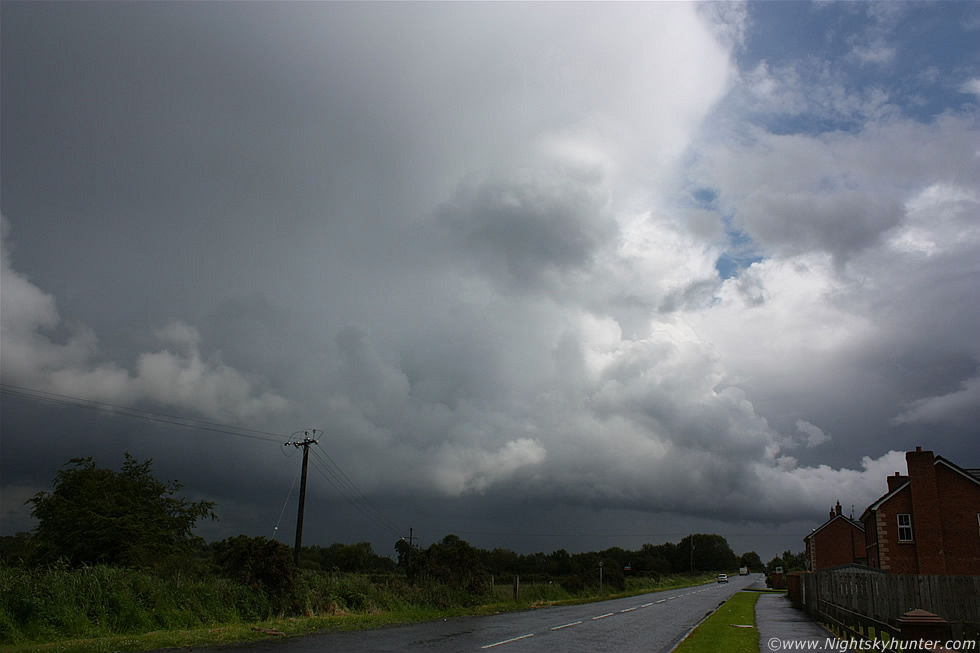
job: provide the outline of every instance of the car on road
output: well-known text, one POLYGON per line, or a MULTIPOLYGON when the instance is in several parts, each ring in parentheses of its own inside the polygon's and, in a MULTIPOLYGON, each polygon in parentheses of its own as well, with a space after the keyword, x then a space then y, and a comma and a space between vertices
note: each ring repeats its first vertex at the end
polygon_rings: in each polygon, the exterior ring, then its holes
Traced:
POLYGON ((717 582, 720 583, 728 583, 729 581, 727 574, 719 574, 717 578, 717 582))

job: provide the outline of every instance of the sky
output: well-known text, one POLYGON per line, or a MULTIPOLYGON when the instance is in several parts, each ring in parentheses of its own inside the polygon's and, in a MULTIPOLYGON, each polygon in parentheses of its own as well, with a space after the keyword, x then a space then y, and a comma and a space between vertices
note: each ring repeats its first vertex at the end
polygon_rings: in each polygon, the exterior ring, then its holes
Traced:
POLYGON ((369 541, 382 556, 411 532, 424 547, 452 532, 480 548, 575 552, 678 541, 691 532, 721 533, 737 553, 796 551, 837 501, 856 516, 886 489, 885 476, 905 469, 904 452, 921 445, 965 468, 980 467, 980 4, 972 2, 526 3, 121 3, 3 2, 0 8, 0 207, 3 216, 0 291, 0 535, 32 530, 29 500, 74 456, 118 469, 126 452, 152 460, 157 477, 182 482, 182 497, 215 501, 219 520, 197 530, 210 541, 244 533, 293 543, 301 449, 283 444, 313 433, 303 544, 369 541))

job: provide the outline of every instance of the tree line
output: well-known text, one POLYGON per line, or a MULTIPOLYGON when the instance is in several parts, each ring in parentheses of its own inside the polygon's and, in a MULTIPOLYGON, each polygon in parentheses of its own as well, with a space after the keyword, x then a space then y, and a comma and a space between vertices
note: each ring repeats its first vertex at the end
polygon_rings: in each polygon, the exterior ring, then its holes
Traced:
MULTIPOLYGON (((100 564, 160 571, 215 571, 276 596, 288 595, 297 573, 288 545, 261 537, 239 536, 208 544, 192 533, 199 520, 217 518, 213 501, 192 502, 179 497, 180 482, 162 482, 152 474, 152 460, 138 461, 127 453, 119 471, 99 467, 92 458, 74 458, 55 474, 52 492, 40 492, 28 501, 38 522, 34 533, 0 538, 0 559, 6 565, 41 566, 56 563, 74 568, 100 564)), ((401 539, 394 543, 396 559, 376 553, 369 542, 302 547, 301 570, 402 576, 411 581, 438 582, 479 594, 493 578, 520 576, 528 582, 559 580, 572 592, 597 583, 599 566, 610 589, 624 588, 627 577, 657 578, 673 574, 711 571, 731 573, 742 565, 761 572, 763 564, 755 551, 736 556, 723 536, 715 534, 692 534, 675 543, 645 544, 637 551, 614 547, 601 551, 572 554, 563 549, 546 553, 520 554, 501 548, 484 551, 451 534, 423 549, 401 539)), ((790 569, 803 558, 787 552, 769 564, 790 569)))

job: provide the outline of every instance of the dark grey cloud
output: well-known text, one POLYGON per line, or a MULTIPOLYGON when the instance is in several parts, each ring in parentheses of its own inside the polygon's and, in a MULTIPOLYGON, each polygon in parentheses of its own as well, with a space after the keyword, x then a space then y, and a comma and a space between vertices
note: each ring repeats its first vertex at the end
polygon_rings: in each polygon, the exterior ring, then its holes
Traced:
POLYGON ((582 179, 557 177, 549 179, 520 179, 492 181, 460 187, 451 200, 438 208, 436 214, 441 226, 448 230, 462 257, 473 262, 473 273, 499 280, 505 290, 532 290, 553 285, 567 275, 590 274, 596 253, 615 236, 615 225, 603 213, 599 191, 582 179))

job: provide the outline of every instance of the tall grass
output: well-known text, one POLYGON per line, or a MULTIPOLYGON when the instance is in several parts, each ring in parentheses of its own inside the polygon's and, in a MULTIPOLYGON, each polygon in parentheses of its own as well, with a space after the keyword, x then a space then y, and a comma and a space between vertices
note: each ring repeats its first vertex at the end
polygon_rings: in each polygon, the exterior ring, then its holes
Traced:
MULTIPOLYGON (((285 605, 281 597, 271 598, 263 592, 216 575, 189 578, 177 575, 161 576, 137 570, 103 566, 70 569, 59 565, 46 568, 10 567, 0 564, 0 646, 133 635, 158 631, 186 631, 208 627, 252 624, 281 617, 369 617, 415 620, 484 609, 498 610, 596 598, 596 587, 570 592, 557 581, 521 585, 520 600, 514 603, 511 584, 497 584, 493 591, 475 595, 429 578, 410 583, 402 576, 312 572, 304 569, 285 605)), ((626 591, 631 594, 683 586, 703 580, 684 576, 659 579, 628 579, 626 591)))
POLYGON ((265 619, 271 614, 271 604, 266 596, 224 579, 190 580, 178 578, 161 578, 140 571, 102 566, 88 567, 74 570, 58 567, 28 569, 0 566, 0 644, 57 640, 144 632, 161 629, 185 629, 208 625, 265 619))

